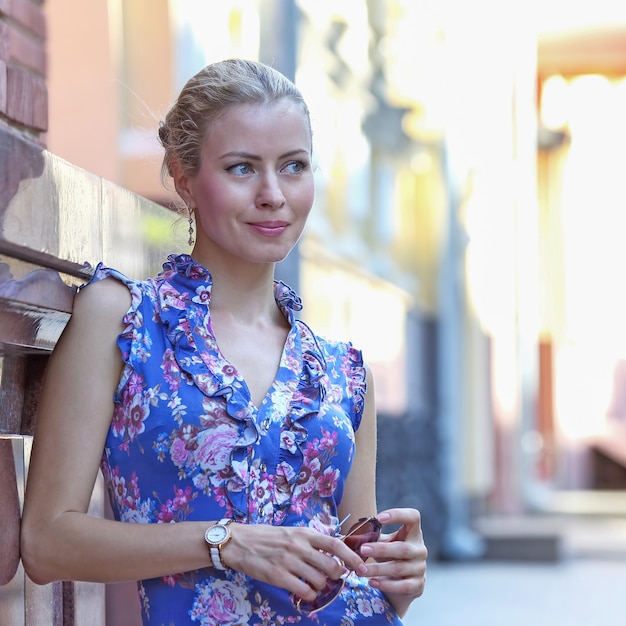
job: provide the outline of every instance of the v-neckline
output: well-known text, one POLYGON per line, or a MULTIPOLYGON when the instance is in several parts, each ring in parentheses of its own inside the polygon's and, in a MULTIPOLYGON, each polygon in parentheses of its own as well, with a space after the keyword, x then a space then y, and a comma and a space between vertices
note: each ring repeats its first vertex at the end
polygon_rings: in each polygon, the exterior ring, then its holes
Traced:
POLYGON ((212 343, 211 349, 218 357, 217 361, 205 358, 200 350, 200 356, 211 373, 223 381, 225 368, 232 368, 232 378, 238 382, 240 388, 244 394, 249 408, 257 418, 263 413, 268 401, 276 387, 281 371, 289 371, 289 377, 297 379, 300 375, 302 366, 302 358, 295 358, 294 362, 299 364, 296 372, 286 365, 288 352, 295 351, 301 353, 301 339, 298 329, 298 324, 294 321, 288 331, 282 348, 278 366, 270 384, 258 405, 254 401, 246 379, 240 371, 224 354, 220 348, 210 321, 209 315, 208 326, 208 337, 212 343))
POLYGON ((302 338, 294 311, 302 310, 302 304, 298 295, 282 281, 274 280, 274 294, 276 302, 290 326, 283 345, 277 370, 267 390, 258 405, 254 403, 250 389, 245 378, 235 365, 228 360, 221 350, 211 324, 210 302, 213 283, 210 271, 188 254, 168 256, 168 263, 164 264, 164 270, 173 270, 185 289, 189 291, 190 299, 187 303, 187 307, 199 307, 198 313, 205 319, 205 336, 203 337, 192 331, 195 343, 202 342, 216 355, 217 359, 208 357, 203 350, 196 348, 197 352, 204 365, 213 376, 221 382, 225 382, 224 367, 232 369, 232 378, 237 381, 241 393, 248 406, 257 416, 267 404, 267 400, 276 388, 281 370, 288 371, 290 378, 298 378, 303 370, 302 357, 302 338), (298 354, 294 360, 298 365, 294 370, 286 361, 290 345, 298 354))

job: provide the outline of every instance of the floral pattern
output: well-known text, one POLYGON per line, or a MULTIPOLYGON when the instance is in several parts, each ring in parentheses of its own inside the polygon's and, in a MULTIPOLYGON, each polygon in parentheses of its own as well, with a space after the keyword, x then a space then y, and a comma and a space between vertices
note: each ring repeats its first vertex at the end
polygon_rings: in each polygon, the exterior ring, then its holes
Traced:
MULTIPOLYGON (((259 408, 254 405, 244 379, 221 353, 211 328, 210 309, 212 281, 210 273, 188 255, 171 255, 156 278, 137 282, 112 269, 99 264, 91 282, 112 277, 128 286, 132 306, 123 318, 124 328, 117 341, 125 365, 114 399, 114 410, 101 465, 116 520, 135 523, 174 523, 186 520, 213 520, 228 516, 241 523, 304 526, 331 534, 338 523, 337 510, 356 447, 354 435, 362 418, 365 390, 365 373, 361 353, 348 343, 326 341, 295 316, 302 306, 299 297, 282 282, 275 282, 275 300, 291 326, 274 383, 259 408)), ((169 625, 210 626, 306 624, 329 625, 402 624, 382 594, 355 575, 349 576, 341 596, 326 609, 309 618, 297 614, 287 592, 234 571, 223 572, 210 568, 138 582, 144 626, 169 625)))

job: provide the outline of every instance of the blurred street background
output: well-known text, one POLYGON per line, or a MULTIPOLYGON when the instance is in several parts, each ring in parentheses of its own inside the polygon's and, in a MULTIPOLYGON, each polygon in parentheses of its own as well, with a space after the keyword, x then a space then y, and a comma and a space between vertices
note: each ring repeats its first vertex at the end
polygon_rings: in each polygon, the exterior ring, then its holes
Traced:
MULTIPOLYGON (((626 623, 626 609, 615 589, 626 563, 603 549, 602 558, 565 555, 573 528, 587 529, 587 520, 620 521, 626 514, 626 294, 620 269, 626 265, 626 186, 626 4, 605 0, 586 5, 562 1, 467 0, 241 0, 217 3, 194 0, 97 0, 46 0, 49 27, 50 151, 165 207, 173 200, 158 178, 160 151, 155 139, 157 125, 184 80, 207 63, 231 56, 255 58, 273 65, 295 80, 310 105, 318 164, 316 206, 299 247, 280 267, 280 276, 300 292, 304 302, 303 318, 323 335, 352 338, 374 371, 379 415, 379 505, 420 507, 432 564, 426 598, 416 604, 409 623, 449 626, 535 624, 626 623)), ((156 260, 151 274, 172 247, 172 217, 145 220, 144 250, 156 260)), ((130 268, 137 251, 129 249, 130 268)))
MULTIPOLYGON (((296 250, 279 266, 279 276, 303 296, 303 317, 320 335, 353 340, 374 372, 379 420, 378 507, 419 507, 431 557, 426 595, 412 607, 407 626, 626 625, 626 540, 626 296, 623 273, 626 262, 626 1, 602 0, 587 3, 558 0, 114 0, 15 0, 0 3, 0 129, 45 147, 58 161, 35 182, 54 182, 33 202, 34 173, 16 179, 27 200, 22 207, 6 192, 16 218, 2 231, 11 251, 34 250, 27 263, 2 256, 13 275, 28 275, 33 260, 58 255, 54 267, 103 261, 137 278, 155 273, 169 252, 187 250, 185 225, 171 210, 175 196, 161 182, 157 127, 185 80, 210 62, 239 55, 271 64, 296 82, 311 108, 316 164, 316 202, 306 230, 296 250), (98 176, 125 192, 119 196, 100 189, 98 176), (4 108, 2 79, 6 68, 11 81, 4 108), (97 188, 100 205, 82 200, 97 188)), ((136 626, 136 595, 131 586, 111 585, 97 593, 107 600, 107 626, 136 626)), ((17 371, 38 372, 18 345, 2 370, 0 391, 19 396, 17 371)), ((102 625, 77 587, 63 586, 58 597, 75 602, 76 624, 102 625)), ((0 586, 0 603, 21 609, 30 588, 22 575, 11 594, 0 586)), ((0 431, 26 436, 30 431, 0 423, 0 431)))
POLYGON ((623 626, 626 613, 626 597, 623 591, 623 581, 626 574, 626 520, 601 518, 589 518, 543 520, 544 532, 552 532, 559 526, 562 534, 562 544, 558 558, 549 561, 525 560, 481 560, 474 562, 432 563, 428 571, 426 592, 422 598, 415 602, 405 620, 405 626, 520 626, 586 626, 590 625, 623 626))

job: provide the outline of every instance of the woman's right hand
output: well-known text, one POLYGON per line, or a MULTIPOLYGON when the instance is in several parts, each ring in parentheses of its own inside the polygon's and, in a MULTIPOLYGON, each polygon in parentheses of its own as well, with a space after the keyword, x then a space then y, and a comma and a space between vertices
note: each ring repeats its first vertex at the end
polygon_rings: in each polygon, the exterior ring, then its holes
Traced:
POLYGON ((286 589, 304 600, 312 601, 325 585, 328 578, 339 579, 345 572, 345 568, 353 570, 360 576, 367 575, 367 567, 361 558, 339 538, 323 534, 308 528, 274 526, 263 524, 230 524, 232 539, 221 550, 224 562, 228 566, 258 580, 286 589))

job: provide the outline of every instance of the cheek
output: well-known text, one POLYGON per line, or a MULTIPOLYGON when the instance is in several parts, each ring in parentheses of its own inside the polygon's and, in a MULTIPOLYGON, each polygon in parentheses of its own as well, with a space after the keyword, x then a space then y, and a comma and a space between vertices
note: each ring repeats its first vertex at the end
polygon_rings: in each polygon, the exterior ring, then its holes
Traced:
POLYGON ((196 200, 197 204, 196 212, 196 216, 204 232, 208 234, 216 233, 228 222, 228 218, 237 212, 237 207, 241 204, 241 199, 236 196, 229 188, 224 185, 213 183, 207 181, 197 188, 196 200))
POLYGON ((306 218, 311 210, 313 204, 315 192, 315 188, 313 182, 302 189, 300 191, 298 199, 298 205, 302 213, 306 218))
POLYGON ((210 180, 206 180, 197 184, 195 191, 195 199, 197 204, 197 208, 202 212, 219 212, 221 207, 226 204, 230 196, 225 186, 210 180))

